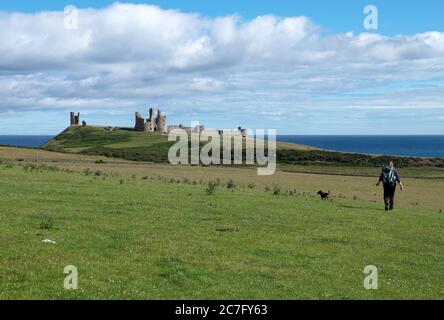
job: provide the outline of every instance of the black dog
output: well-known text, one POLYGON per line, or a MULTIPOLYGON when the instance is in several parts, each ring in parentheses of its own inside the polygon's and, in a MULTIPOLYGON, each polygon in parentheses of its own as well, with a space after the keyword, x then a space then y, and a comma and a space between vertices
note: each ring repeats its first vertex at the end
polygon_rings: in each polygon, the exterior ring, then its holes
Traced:
POLYGON ((319 194, 322 200, 326 200, 329 199, 330 195, 330 191, 327 193, 320 191, 318 192, 318 196, 319 194))

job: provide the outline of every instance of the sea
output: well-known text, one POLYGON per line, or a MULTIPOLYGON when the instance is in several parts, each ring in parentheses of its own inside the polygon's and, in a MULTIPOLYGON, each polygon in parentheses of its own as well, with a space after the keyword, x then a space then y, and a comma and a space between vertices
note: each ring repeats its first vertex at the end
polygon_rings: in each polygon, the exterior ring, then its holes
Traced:
POLYGON ((398 156, 429 157, 444 158, 444 135, 411 135, 395 136, 391 135, 387 136, 341 136, 337 135, 321 136, 310 135, 300 136, 286 135, 277 137, 278 141, 290 142, 317 147, 322 149, 346 152, 398 156))
MULTIPOLYGON (((376 136, 368 136, 312 135, 278 135, 277 141, 290 142, 312 146, 327 150, 359 153, 392 155, 422 157, 433 157, 444 158, 444 135, 432 135, 376 136)), ((39 147, 54 137, 49 135, 42 136, 34 135, 22 136, 17 135, 3 136, 0 135, 0 145, 6 145, 30 147, 39 147)))
POLYGON ((21 147, 32 147, 36 148, 44 144, 53 138, 55 136, 45 135, 0 135, 0 145, 7 145, 21 147))

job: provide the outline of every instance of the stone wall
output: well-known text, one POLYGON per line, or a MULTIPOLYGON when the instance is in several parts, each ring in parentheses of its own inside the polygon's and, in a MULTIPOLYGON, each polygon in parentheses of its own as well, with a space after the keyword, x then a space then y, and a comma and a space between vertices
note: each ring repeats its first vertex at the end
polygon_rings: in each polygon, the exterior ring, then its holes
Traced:
POLYGON ((145 120, 137 111, 135 114, 135 130, 140 131, 144 131, 145 129, 145 120))

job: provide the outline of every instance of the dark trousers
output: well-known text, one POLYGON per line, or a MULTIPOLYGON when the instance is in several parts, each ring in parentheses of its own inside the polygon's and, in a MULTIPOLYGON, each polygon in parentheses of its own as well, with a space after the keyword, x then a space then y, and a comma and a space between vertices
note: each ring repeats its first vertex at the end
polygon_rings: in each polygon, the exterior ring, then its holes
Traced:
POLYGON ((387 210, 388 208, 393 211, 394 207, 394 203, 396 187, 396 184, 390 183, 386 184, 384 184, 384 202, 387 210))

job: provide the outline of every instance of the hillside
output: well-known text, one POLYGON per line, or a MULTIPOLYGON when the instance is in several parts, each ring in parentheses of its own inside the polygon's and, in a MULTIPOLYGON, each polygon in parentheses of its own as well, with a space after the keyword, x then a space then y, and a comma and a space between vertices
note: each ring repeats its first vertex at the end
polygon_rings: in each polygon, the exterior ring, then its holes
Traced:
MULTIPOLYGON (((164 134, 141 132, 130 129, 108 130, 104 127, 92 126, 83 127, 79 126, 71 126, 46 144, 42 148, 49 151, 53 151, 88 155, 114 157, 129 160, 159 163, 168 163, 168 149, 175 143, 168 141, 168 136, 164 134)), ((444 168, 444 159, 438 158, 425 158, 382 156, 326 151, 314 147, 284 142, 277 142, 277 160, 279 165, 284 166, 300 165, 374 167, 379 167, 390 160, 394 160, 398 167, 427 167, 444 168)))
MULTIPOLYGON (((160 133, 142 132, 129 129, 108 130, 104 127, 92 126, 83 127, 77 126, 71 126, 42 147, 43 149, 51 151, 104 156, 120 158, 130 160, 163 163, 168 162, 168 153, 169 149, 175 142, 168 142, 168 135, 160 133)), ((316 150, 316 148, 295 144, 283 142, 277 142, 277 149, 284 151, 290 151, 295 150, 299 151, 316 150)))

